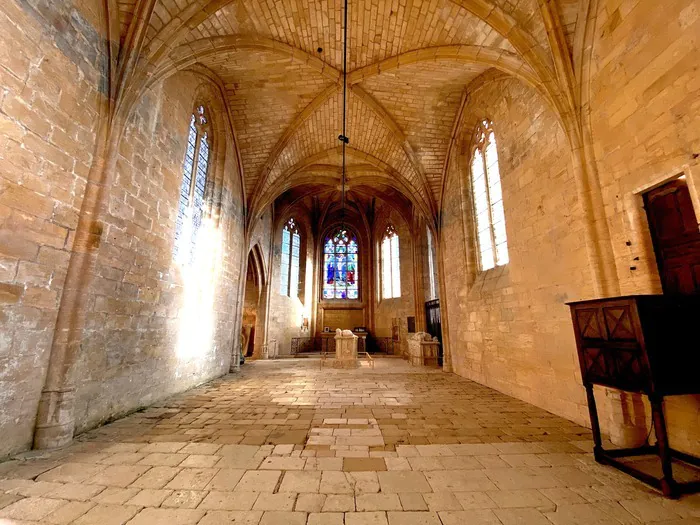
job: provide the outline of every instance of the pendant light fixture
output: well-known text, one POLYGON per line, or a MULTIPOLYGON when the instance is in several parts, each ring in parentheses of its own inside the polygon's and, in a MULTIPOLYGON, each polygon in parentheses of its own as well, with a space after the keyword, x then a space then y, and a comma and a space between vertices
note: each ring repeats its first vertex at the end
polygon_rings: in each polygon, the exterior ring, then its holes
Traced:
POLYGON ((348 0, 344 0, 344 15, 343 38, 343 99, 342 122, 342 132, 338 138, 342 144, 342 160, 341 183, 341 225, 344 229, 346 198, 346 149, 349 139, 347 136, 347 61, 348 7, 348 0))

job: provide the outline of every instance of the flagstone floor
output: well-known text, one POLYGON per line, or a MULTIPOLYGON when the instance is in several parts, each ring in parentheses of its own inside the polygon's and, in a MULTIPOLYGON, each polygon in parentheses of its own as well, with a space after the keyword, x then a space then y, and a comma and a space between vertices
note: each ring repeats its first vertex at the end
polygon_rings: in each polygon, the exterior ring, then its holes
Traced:
POLYGON ((190 525, 238 524, 249 525, 623 525, 645 523, 672 525, 700 524, 700 498, 697 494, 677 501, 667 500, 637 481, 592 461, 589 431, 540 409, 454 375, 407 365, 398 359, 377 359, 375 370, 321 370, 317 359, 247 362, 241 373, 219 379, 78 437, 74 444, 63 450, 46 453, 29 453, 0 465, 0 524, 31 523, 94 525, 190 525))

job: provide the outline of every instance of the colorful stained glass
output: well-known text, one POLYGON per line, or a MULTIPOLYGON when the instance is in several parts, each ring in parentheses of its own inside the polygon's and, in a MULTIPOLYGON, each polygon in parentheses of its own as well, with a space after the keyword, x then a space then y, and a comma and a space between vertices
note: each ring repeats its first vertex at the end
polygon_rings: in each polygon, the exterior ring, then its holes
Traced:
POLYGON ((327 237, 324 247, 323 298, 328 299, 354 300, 359 299, 359 252, 356 237, 345 229, 338 229, 335 234, 327 237))

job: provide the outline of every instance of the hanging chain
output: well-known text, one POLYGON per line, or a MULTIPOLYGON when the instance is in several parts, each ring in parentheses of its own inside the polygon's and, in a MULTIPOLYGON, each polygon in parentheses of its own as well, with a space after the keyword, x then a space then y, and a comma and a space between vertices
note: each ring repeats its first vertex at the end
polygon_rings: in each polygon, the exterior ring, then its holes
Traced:
POLYGON ((344 226, 345 217, 346 183, 346 147, 349 142, 346 132, 347 120, 347 47, 348 17, 348 0, 344 0, 344 4, 343 59, 343 97, 342 134, 338 137, 342 144, 342 162, 341 185, 341 220, 344 226))

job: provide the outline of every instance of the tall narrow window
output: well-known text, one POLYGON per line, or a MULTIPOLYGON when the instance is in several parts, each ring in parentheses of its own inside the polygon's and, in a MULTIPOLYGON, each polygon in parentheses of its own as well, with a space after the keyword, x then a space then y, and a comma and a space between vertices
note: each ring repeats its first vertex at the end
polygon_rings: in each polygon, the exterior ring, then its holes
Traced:
POLYGON ((475 140, 475 148, 471 166, 471 177, 477 241, 481 271, 507 264, 509 260, 505 224, 505 218, 496 142, 491 122, 484 119, 477 129, 475 140))
POLYGON ((281 277, 280 294, 290 297, 294 297, 298 296, 300 257, 300 235, 296 224, 294 218, 290 218, 282 230, 281 263, 281 277))
POLYGON ((332 299, 355 300, 359 299, 359 252, 356 237, 346 229, 340 228, 326 238, 324 246, 323 299, 332 299))
POLYGON ((194 257, 198 234, 204 216, 205 206, 204 197, 207 178, 210 151, 209 126, 208 120, 203 106, 199 106, 191 116, 180 191, 173 252, 175 259, 182 264, 190 264, 194 257))
POLYGON ((437 288, 435 266, 434 255, 435 257, 432 234, 430 228, 426 228, 427 236, 428 263, 429 281, 429 289, 430 299, 437 299, 437 288))
POLYGON ((401 297, 400 269, 399 238, 393 226, 389 225, 386 229, 382 242, 381 249, 382 289, 382 297, 385 299, 401 297))

